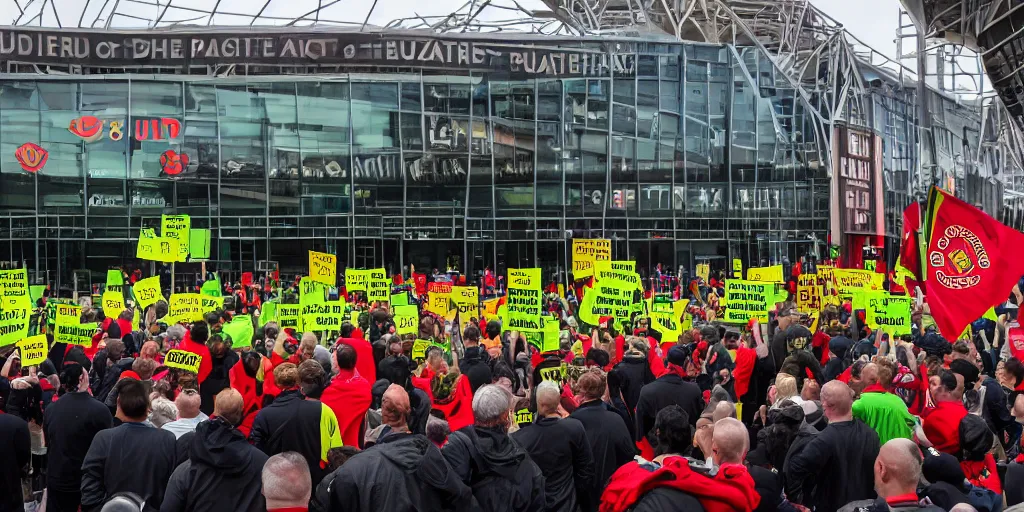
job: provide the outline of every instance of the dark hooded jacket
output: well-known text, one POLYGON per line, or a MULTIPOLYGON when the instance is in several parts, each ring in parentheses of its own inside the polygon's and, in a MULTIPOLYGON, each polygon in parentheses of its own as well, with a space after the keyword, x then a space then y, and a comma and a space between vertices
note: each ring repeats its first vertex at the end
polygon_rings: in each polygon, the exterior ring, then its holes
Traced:
POLYGON ((266 507, 262 493, 261 476, 262 469, 268 458, 263 452, 249 444, 242 433, 222 419, 214 418, 198 425, 189 445, 189 458, 176 468, 170 478, 160 512, 212 512, 226 510, 260 512, 266 507))
POLYGON ((487 352, 481 345, 476 347, 467 347, 463 358, 459 362, 459 369, 469 380, 473 393, 482 386, 492 382, 492 373, 487 352))
POLYGON ((340 468, 326 477, 322 483, 328 485, 326 510, 400 512, 416 510, 429 511, 452 510, 476 510, 476 505, 472 492, 449 467, 438 448, 424 436, 418 434, 392 433, 378 440, 376 445, 352 457, 340 468))
POLYGON ((829 512, 834 511, 853 501, 871 499, 875 496, 873 467, 880 448, 878 434, 858 418, 848 421, 833 422, 798 452, 787 458, 785 470, 787 486, 795 484, 804 495, 800 503, 816 510, 829 512), (841 481, 844 485, 833 485, 841 481), (807 489, 813 485, 813 490, 807 489))
POLYGON ((626 354, 621 361, 615 367, 621 377, 621 383, 620 387, 621 393, 629 412, 633 414, 639 401, 641 388, 645 385, 654 381, 655 377, 645 356, 641 354, 626 354))
POLYGON ((150 423, 126 422, 117 427, 100 431, 95 435, 82 464, 81 499, 81 509, 85 512, 98 511, 108 499, 118 493, 133 492, 145 500, 144 512, 156 511, 162 502, 169 478, 176 466, 175 437, 170 431, 156 428, 150 423))
POLYGON ((545 509, 545 482, 541 470, 529 457, 525 450, 518 446, 502 429, 468 426, 451 434, 447 443, 442 450, 443 455, 460 479, 471 488, 481 510, 487 512, 541 511, 545 509))
POLYGON ((838 336, 830 339, 828 349, 836 356, 829 359, 823 371, 823 375, 826 382, 833 380, 843 373, 850 364, 847 355, 853 345, 853 341, 848 337, 838 336))
POLYGON ((107 396, 114 387, 118 381, 122 372, 131 370, 134 359, 127 357, 122 358, 118 361, 110 366, 106 366, 107 353, 105 348, 96 354, 90 375, 90 386, 93 392, 93 397, 105 403, 107 396))
POLYGON ((634 441, 623 418, 613 407, 600 400, 593 400, 582 404, 569 416, 580 421, 584 427, 594 460, 594 496, 599 497, 610 477, 620 466, 632 460, 635 453, 634 441))
POLYGON ((520 445, 529 453, 531 458, 541 469, 545 479, 546 511, 575 512, 578 506, 586 511, 594 508, 591 502, 597 495, 594 489, 594 462, 587 434, 581 422, 571 418, 541 418, 515 432, 512 436, 516 444, 520 445))

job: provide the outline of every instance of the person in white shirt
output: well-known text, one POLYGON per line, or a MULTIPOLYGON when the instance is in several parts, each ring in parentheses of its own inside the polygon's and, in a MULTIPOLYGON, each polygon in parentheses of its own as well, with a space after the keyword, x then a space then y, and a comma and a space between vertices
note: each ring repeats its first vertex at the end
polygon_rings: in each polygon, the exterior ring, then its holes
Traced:
POLYGON ((162 428, 170 431, 175 435, 176 439, 189 432, 195 431, 196 427, 199 423, 208 419, 208 416, 200 411, 201 398, 198 391, 190 388, 186 388, 181 391, 175 401, 178 411, 178 420, 164 424, 162 428))

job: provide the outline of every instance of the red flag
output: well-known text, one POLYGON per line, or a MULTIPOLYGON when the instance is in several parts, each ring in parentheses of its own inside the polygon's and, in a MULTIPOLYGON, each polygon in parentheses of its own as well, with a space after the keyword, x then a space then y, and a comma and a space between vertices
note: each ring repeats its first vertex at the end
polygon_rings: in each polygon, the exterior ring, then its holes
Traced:
POLYGON ((927 217, 928 242, 926 254, 927 271, 926 276, 927 286, 926 299, 941 335, 954 340, 968 324, 982 317, 990 307, 1006 300, 1012 288, 1024 273, 1024 234, 1007 227, 976 208, 934 187, 930 193, 927 217))
POLYGON ((920 203, 914 202, 903 211, 903 222, 900 253, 897 265, 896 273, 907 278, 903 285, 908 290, 913 290, 915 286, 921 285, 923 291, 921 260, 920 256, 921 218, 920 203))

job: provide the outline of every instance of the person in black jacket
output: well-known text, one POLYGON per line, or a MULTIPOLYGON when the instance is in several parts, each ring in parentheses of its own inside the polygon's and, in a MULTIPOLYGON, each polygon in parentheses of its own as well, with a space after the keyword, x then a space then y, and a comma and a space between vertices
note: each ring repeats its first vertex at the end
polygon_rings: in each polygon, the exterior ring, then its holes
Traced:
MULTIPOLYGON (((609 405, 602 400, 606 390, 605 379, 601 373, 591 371, 583 374, 577 381, 578 392, 581 396, 581 404, 569 417, 577 420, 583 425, 594 460, 594 484, 592 493, 593 497, 599 497, 612 474, 622 465, 632 460, 635 453, 635 445, 623 418, 609 405)), ((591 508, 581 507, 585 512, 597 510, 596 498, 591 508)))
POLYGON ((558 413, 561 391, 559 385, 552 381, 543 381, 537 388, 537 420, 512 434, 513 440, 526 451, 541 470, 545 480, 545 511, 575 512, 578 506, 584 510, 592 510, 596 504, 592 502, 596 495, 594 491, 594 462, 586 431, 579 421, 571 417, 562 419, 558 413))
POLYGON ((483 385, 492 384, 492 374, 489 362, 489 357, 484 347, 479 347, 480 331, 475 325, 468 325, 465 330, 463 336, 463 341, 465 348, 465 354, 459 362, 459 369, 469 380, 472 389, 474 393, 483 385))
POLYGON ((486 512, 497 511, 519 512, 544 510, 545 504, 544 476, 538 466, 530 459, 529 455, 510 438, 507 431, 512 419, 512 395, 499 385, 487 385, 480 388, 473 396, 474 425, 465 427, 451 434, 447 443, 442 450, 442 454, 459 478, 471 488, 481 510, 486 512))
POLYGON ((31 442, 28 425, 22 418, 9 414, 0 414, 0 460, 4 461, 0 466, 0 512, 20 512, 24 509, 21 480, 23 471, 27 471, 27 466, 31 456, 31 442))
POLYGON ((46 480, 47 484, 47 512, 77 512, 81 501, 82 463, 97 433, 112 426, 112 415, 105 406, 89 394, 89 380, 87 371, 80 363, 66 362, 60 377, 63 393, 58 400, 44 410, 43 431, 47 446, 46 480))
POLYGON ((106 347, 97 352, 92 366, 91 385, 93 397, 102 402, 106 400, 107 396, 119 380, 121 372, 131 369, 134 359, 130 357, 123 357, 125 348, 123 341, 119 339, 107 339, 106 347))
POLYGON ((383 396, 381 414, 386 429, 373 447, 354 455, 324 481, 331 478, 327 510, 361 511, 450 510, 474 510, 476 505, 472 492, 449 467, 439 449, 423 435, 411 433, 407 424, 410 412, 409 394, 400 386, 392 384, 383 396))
POLYGON ((82 465, 81 504, 83 512, 98 511, 109 498, 118 493, 125 492, 135 493, 145 500, 145 512, 159 511, 170 476, 176 465, 175 438, 171 432, 156 428, 147 421, 150 402, 143 384, 135 379, 126 379, 118 383, 118 416, 124 420, 120 426, 99 432, 93 440, 82 465))
POLYGON ((632 415, 636 408, 643 387, 656 379, 651 369, 647 357, 648 344, 645 338, 628 337, 627 351, 620 362, 615 365, 614 369, 621 376, 620 391, 628 411, 632 415))
POLYGON ((337 418, 332 410, 317 400, 306 400, 298 388, 298 369, 293 363, 283 363, 274 369, 275 384, 282 390, 272 403, 264 407, 257 413, 249 438, 253 445, 269 456, 292 450, 303 455, 307 461, 314 486, 318 484, 326 473, 322 468, 326 465, 326 455, 330 448, 342 446, 337 418))
POLYGON ((236 428, 243 418, 243 400, 239 392, 230 388, 220 392, 215 398, 215 406, 212 419, 202 422, 197 426, 189 447, 189 458, 177 467, 171 475, 161 507, 160 512, 213 512, 226 510, 260 512, 266 509, 260 477, 264 465, 268 458, 264 453, 249 444, 243 434, 236 428))
POLYGON ((211 358, 211 370, 207 377, 200 385, 201 404, 200 409, 204 414, 210 415, 214 408, 214 397, 223 390, 230 387, 229 371, 239 360, 239 356, 231 349, 233 341, 224 333, 215 333, 210 336, 207 342, 211 358))
POLYGON ((826 383, 821 390, 821 400, 829 425, 797 453, 793 454, 786 463, 786 476, 787 486, 794 485, 802 496, 802 504, 817 511, 832 512, 853 501, 875 498, 873 467, 880 447, 877 433, 870 427, 852 415, 852 390, 842 382, 837 380, 826 383))
POLYGON ((686 373, 684 369, 687 365, 690 355, 689 350, 677 344, 668 351, 668 372, 653 382, 643 387, 637 404, 635 416, 635 435, 638 442, 646 437, 655 449, 657 441, 652 432, 658 412, 669 405, 679 405, 687 415, 691 428, 695 427, 696 419, 700 417, 705 405, 702 393, 697 384, 682 380, 686 373))

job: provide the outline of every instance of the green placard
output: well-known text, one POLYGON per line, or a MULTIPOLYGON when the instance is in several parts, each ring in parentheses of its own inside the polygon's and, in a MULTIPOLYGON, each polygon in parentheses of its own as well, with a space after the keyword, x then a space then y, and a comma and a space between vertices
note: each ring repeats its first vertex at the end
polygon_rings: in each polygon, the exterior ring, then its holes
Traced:
POLYGON ((198 259, 210 259, 211 230, 207 229, 190 229, 189 236, 189 250, 190 256, 193 260, 198 259))
POLYGON ((392 294, 390 300, 390 304, 393 308, 399 306, 404 306, 408 305, 408 292, 402 292, 397 294, 392 294))

